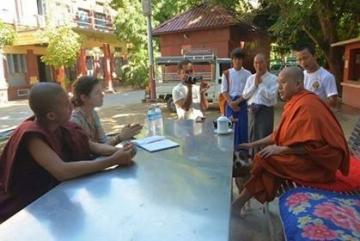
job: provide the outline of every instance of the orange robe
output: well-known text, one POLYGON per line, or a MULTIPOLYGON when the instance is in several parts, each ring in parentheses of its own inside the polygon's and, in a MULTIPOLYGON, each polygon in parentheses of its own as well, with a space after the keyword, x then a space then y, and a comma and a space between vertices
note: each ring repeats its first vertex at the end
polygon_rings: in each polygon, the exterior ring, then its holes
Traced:
POLYGON ((284 179, 289 179, 295 181, 317 183, 325 183, 335 181, 335 173, 339 169, 343 175, 347 175, 349 171, 349 150, 341 126, 327 105, 317 96, 309 91, 303 90, 292 97, 289 102, 285 105, 281 120, 277 131, 273 133, 273 140, 277 146, 292 146, 298 144, 303 145, 308 153, 301 155, 296 154, 282 155, 273 155, 267 158, 262 158, 258 155, 255 156, 254 163, 251 173, 251 177, 246 186, 247 190, 260 202, 271 201, 275 196, 277 191, 284 179))

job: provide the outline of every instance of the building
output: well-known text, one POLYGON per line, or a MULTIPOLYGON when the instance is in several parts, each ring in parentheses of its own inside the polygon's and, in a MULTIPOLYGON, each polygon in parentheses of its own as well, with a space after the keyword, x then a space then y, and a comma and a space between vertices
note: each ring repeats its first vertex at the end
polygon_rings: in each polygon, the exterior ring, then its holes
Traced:
POLYGON ((0 13, 0 19, 5 23, 13 25, 17 33, 15 41, 12 46, 5 46, 2 50, 2 58, 3 64, 0 69, 0 90, 2 101, 27 98, 31 85, 39 82, 56 80, 66 87, 68 80, 72 81, 79 75, 91 74, 104 79, 104 84, 107 88, 112 89, 113 79, 119 71, 120 67, 126 56, 126 44, 122 44, 115 38, 113 25, 116 12, 109 7, 108 0, 9 0, 2 2, 0 13), (40 36, 48 26, 60 26, 62 25, 69 25, 78 33, 85 38, 76 65, 71 67, 55 69, 51 66, 47 66, 41 61, 41 57, 46 53, 46 43, 40 36))
POLYGON ((160 38, 160 48, 161 56, 175 56, 182 55, 187 52, 198 52, 198 50, 215 53, 216 56, 222 58, 229 57, 232 50, 237 47, 241 47, 245 49, 247 54, 244 65, 248 69, 253 70, 253 58, 257 52, 261 52, 268 56, 270 53, 270 40, 268 36, 254 25, 241 21, 233 14, 220 6, 204 3, 172 18, 162 23, 154 29, 153 36, 160 38))
POLYGON ((359 99, 360 93, 360 38, 355 38, 349 40, 338 42, 331 45, 333 47, 340 47, 345 48, 344 57, 344 64, 343 79, 341 83, 342 87, 342 103, 358 108, 360 108, 360 103, 359 99))

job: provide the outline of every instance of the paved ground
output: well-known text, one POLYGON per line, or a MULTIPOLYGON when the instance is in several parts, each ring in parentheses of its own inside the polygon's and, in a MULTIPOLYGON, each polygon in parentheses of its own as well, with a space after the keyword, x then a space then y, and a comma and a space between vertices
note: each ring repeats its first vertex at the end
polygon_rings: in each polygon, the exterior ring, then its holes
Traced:
MULTIPOLYGON (((103 107, 99 109, 99 113, 106 132, 117 132, 123 125, 134 122, 144 123, 146 111, 149 105, 140 102, 143 97, 143 91, 132 91, 108 95, 106 95, 103 107)), ((240 218, 234 215, 231 220, 231 232, 230 241, 265 241, 270 240, 266 217, 263 212, 263 206, 258 204, 256 201, 251 201, 251 208, 244 219, 240 218)), ((11 103, 4 107, 0 107, 0 130, 15 126, 21 122, 25 117, 32 115, 25 101, 11 103)), ((360 115, 360 110, 344 106, 336 114, 342 126, 347 137, 350 133, 355 122, 360 115)), ((269 205, 272 216, 272 222, 275 227, 275 240, 282 240, 282 236, 281 223, 278 216, 277 199, 269 205)), ((218 112, 216 108, 210 108, 206 113, 207 118, 212 120, 217 118, 218 112)), ((279 103, 276 107, 275 116, 275 123, 277 123, 280 117, 283 103, 279 103)), ((165 109, 166 105, 162 104, 163 113, 165 118, 176 118, 175 114, 169 112, 165 109)), ((234 196, 238 195, 235 187, 234 189, 234 196)))

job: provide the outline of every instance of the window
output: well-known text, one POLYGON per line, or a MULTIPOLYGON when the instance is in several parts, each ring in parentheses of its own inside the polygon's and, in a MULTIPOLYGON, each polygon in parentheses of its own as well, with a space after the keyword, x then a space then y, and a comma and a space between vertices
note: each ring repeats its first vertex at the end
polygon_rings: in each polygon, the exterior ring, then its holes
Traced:
POLYGON ((7 59, 8 69, 10 74, 17 73, 26 73, 27 71, 27 66, 25 54, 7 54, 7 59))
POLYGON ((90 23, 89 15, 89 11, 84 9, 79 8, 77 13, 78 23, 80 27, 88 27, 90 23))
POLYGON ((95 28, 101 30, 105 30, 106 28, 106 18, 105 14, 99 13, 95 13, 95 28))

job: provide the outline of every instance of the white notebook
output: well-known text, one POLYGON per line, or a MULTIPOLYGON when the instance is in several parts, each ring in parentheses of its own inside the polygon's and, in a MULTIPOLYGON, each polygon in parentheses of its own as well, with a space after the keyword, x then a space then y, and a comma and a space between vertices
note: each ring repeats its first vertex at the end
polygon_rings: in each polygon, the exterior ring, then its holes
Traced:
POLYGON ((179 144, 175 142, 165 138, 164 136, 150 136, 142 139, 135 140, 131 141, 136 144, 138 146, 150 152, 154 152, 163 150, 171 148, 177 147, 180 145, 179 144))

